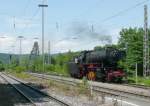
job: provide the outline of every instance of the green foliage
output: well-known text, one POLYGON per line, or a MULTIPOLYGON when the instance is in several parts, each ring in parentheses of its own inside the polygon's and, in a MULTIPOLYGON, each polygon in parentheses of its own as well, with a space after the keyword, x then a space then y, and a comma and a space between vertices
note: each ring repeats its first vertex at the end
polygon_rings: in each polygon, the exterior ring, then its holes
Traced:
POLYGON ((28 78, 32 79, 31 78, 33 79, 33 76, 29 74, 23 72, 19 72, 19 73, 15 71, 16 72, 12 71, 14 72, 11 71, 10 73, 16 77, 22 79, 30 79, 28 78))
POLYGON ((38 56, 34 58, 30 60, 29 61, 28 71, 29 70, 36 72, 44 70, 43 69, 43 65, 41 64, 43 64, 42 60, 42 56, 38 56))
POLYGON ((15 67, 14 67, 12 71, 16 71, 14 72, 20 73, 26 70, 27 69, 23 66, 17 66, 15 67))
POLYGON ((59 74, 68 75, 68 68, 67 64, 60 65, 58 64, 54 64, 56 65, 52 64, 50 65, 45 65, 45 68, 46 72, 50 73, 59 74))
POLYGON ((70 62, 77 54, 78 56, 78 52, 74 52, 76 53, 70 51, 66 53, 61 53, 63 54, 60 53, 54 56, 52 56, 52 64, 50 65, 46 65, 46 70, 49 72, 54 72, 59 74, 68 75, 68 64, 67 66, 68 62, 70 62))
POLYGON ((4 71, 5 69, 3 64, 0 60, 0 71, 4 71))
MULTIPOLYGON (((77 52, 75 53, 70 51, 69 52, 60 54, 56 54, 51 56, 51 64, 47 64, 48 60, 46 56, 45 61, 45 70, 43 70, 47 73, 55 73, 59 74, 68 75, 68 67, 67 63, 71 61, 75 55, 76 56, 79 53, 77 52)), ((21 61, 22 65, 20 65, 25 67, 25 70, 29 70, 35 72, 42 72, 43 68, 42 56, 38 56, 36 57, 35 57, 30 60, 27 57, 22 59, 22 63, 21 61)))
POLYGON ((81 94, 85 94, 90 97, 94 96, 92 95, 91 94, 91 86, 90 86, 88 81, 86 77, 83 77, 82 81, 83 82, 77 85, 78 87, 79 93, 81 94))
MULTIPOLYGON (((142 75, 142 68, 139 68, 143 66, 141 65, 143 62, 143 40, 144 30, 141 28, 124 28, 126 29, 122 29, 120 33, 120 35, 121 35, 119 40, 118 47, 121 49, 126 50, 126 59, 125 59, 120 62, 120 66, 121 65, 127 70, 129 71, 127 72, 133 72, 135 69, 135 65, 137 62, 139 67, 140 66, 138 69, 139 75, 142 75)), ((150 33, 149 34, 150 36, 150 33)))
MULTIPOLYGON (((147 78, 139 77, 137 79, 137 84, 140 85, 150 86, 150 77, 147 78)), ((128 79, 129 83, 134 84, 136 83, 136 78, 134 77, 129 77, 128 79)))
POLYGON ((45 70, 51 71, 51 72, 55 71, 55 65, 51 64, 49 65, 45 65, 45 70))
MULTIPOLYGON (((51 56, 51 64, 47 64, 48 62, 48 58, 46 57, 48 57, 46 54, 45 61, 45 70, 43 70, 47 73, 55 73, 59 74, 68 75, 68 68, 67 63, 78 53, 74 53, 70 51, 69 52, 60 54, 56 54, 51 56)), ((38 56, 36 57, 35 57, 30 60, 24 59, 25 60, 21 59, 25 62, 21 62, 25 65, 23 66, 26 66, 26 69, 29 70, 36 72, 42 72, 43 68, 42 56, 38 56)))

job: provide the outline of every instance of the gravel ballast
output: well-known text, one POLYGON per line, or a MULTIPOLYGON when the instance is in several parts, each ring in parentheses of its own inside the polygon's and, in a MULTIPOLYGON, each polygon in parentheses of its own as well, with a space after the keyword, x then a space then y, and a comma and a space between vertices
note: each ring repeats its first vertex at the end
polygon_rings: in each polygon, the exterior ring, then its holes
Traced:
POLYGON ((83 88, 82 87, 80 88, 75 87, 66 85, 67 84, 59 83, 54 81, 48 80, 43 79, 32 76, 32 77, 25 78, 21 79, 28 82, 25 83, 29 82, 30 84, 31 85, 38 88, 52 96, 57 98, 69 104, 71 105, 69 106, 104 106, 102 105, 106 106, 113 106, 113 103, 112 102, 108 103, 104 103, 106 104, 104 105, 103 101, 105 100, 102 100, 102 96, 100 95, 95 94, 93 93, 92 97, 90 94, 90 90, 86 90, 83 88))

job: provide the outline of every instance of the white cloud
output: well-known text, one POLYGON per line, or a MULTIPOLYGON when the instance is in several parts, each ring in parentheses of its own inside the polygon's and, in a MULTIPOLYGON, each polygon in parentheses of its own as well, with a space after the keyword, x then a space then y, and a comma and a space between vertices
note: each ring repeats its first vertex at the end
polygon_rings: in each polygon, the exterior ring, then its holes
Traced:
POLYGON ((74 30, 73 28, 73 31, 70 29, 60 33, 60 31, 58 35, 56 33, 55 37, 52 37, 55 39, 60 39, 56 41, 53 41, 51 37, 52 42, 52 49, 51 49, 53 53, 58 52, 56 53, 61 52, 65 52, 69 50, 77 51, 80 50, 90 50, 94 48, 96 46, 102 45, 100 46, 102 46, 109 43, 110 44, 117 44, 119 36, 120 36, 119 34, 120 30, 119 28, 109 29, 102 28, 98 28, 96 29, 95 27, 95 31, 100 35, 98 35, 94 33, 89 32, 89 30, 90 30, 88 26, 81 25, 84 27, 80 28, 81 27, 76 26, 74 30), (83 33, 84 32, 86 32, 91 33, 87 35, 87 33, 83 33), (68 34, 68 31, 71 31, 71 33, 69 32, 68 34), (78 38, 76 39, 71 39, 73 38, 78 38), (74 33, 78 33, 79 34, 74 34, 74 33), (79 30, 77 29, 79 28, 79 30), (106 41, 105 39, 106 37, 106 41), (99 31, 96 31, 97 30, 99 31))
POLYGON ((5 38, 0 38, 0 50, 2 53, 6 53, 11 52, 10 50, 10 46, 12 46, 16 39, 13 37, 5 36, 5 38))
MULTIPOLYGON (((19 46, 20 48, 19 43, 20 45, 19 41, 20 40, 16 37, 10 34, 6 34, 8 35, 4 37, 6 38, 0 38, 0 49, 1 53, 13 53, 18 54, 19 52, 19 46)), ((30 53, 30 52, 32 48, 33 42, 34 42, 33 39, 26 39, 22 40, 22 52, 23 54, 30 53)))
MULTIPOLYGON (((84 24, 81 29, 77 24, 75 28, 76 29, 69 30, 71 29, 67 28, 61 31, 57 32, 53 32, 45 37, 45 52, 49 51, 48 50, 48 40, 51 40, 51 49, 52 53, 65 52, 69 50, 77 51, 80 50, 90 50, 99 45, 103 45, 108 42, 104 42, 106 40, 104 38, 107 38, 106 41, 110 41, 112 37, 112 42, 109 42, 110 43, 115 43, 115 45, 118 41, 119 33, 120 29, 119 28, 111 29, 102 28, 97 26, 93 29, 96 33, 89 32, 91 31, 90 27, 86 24, 84 24), (71 32, 71 33, 69 32, 70 30, 71 32), (77 39, 72 39, 75 38, 77 39), (104 39, 104 41, 102 40, 104 39), (83 29, 83 32, 82 30, 83 29), (75 34, 76 33, 78 34, 75 34)), ((7 38, 3 39, 0 38, 0 51, 5 53, 12 52, 12 50, 11 46, 14 45, 15 47, 13 53, 19 53, 19 41, 20 40, 16 39, 15 33, 14 35, 11 33, 3 33, 5 34, 0 34, 1 35, 7 36, 7 38)), ((24 40, 22 42, 22 53, 27 54, 25 53, 30 53, 31 50, 33 46, 34 41, 33 38, 28 38, 26 35, 24 40)), ((27 23, 32 23, 31 21, 23 19, 16 19, 16 23, 21 23, 19 24, 23 25, 27 23)), ((39 42, 40 52, 41 50, 41 36, 38 35, 40 34, 37 34, 39 38, 39 42)), ((23 26, 20 26, 20 28, 23 28, 23 26)))
POLYGON ((119 28, 115 28, 117 29, 111 29, 109 32, 113 39, 112 38, 112 43, 115 44, 119 43, 118 42, 118 40, 120 36, 119 32, 122 30, 119 28))
POLYGON ((52 45, 52 52, 65 52, 73 49, 74 51, 75 47, 77 47, 79 44, 77 42, 73 41, 68 39, 68 40, 61 41, 57 43, 54 45, 52 45))
MULTIPOLYGON (((87 40, 81 39, 83 40, 75 39, 65 39, 67 40, 58 41, 60 42, 56 41, 52 41, 51 44, 51 49, 52 53, 65 52, 66 52, 69 50, 77 51, 80 50, 89 50, 94 49, 92 48, 98 45, 103 45, 103 42, 96 40, 87 40)), ((18 54, 19 52, 19 40, 14 36, 15 37, 10 36, 6 36, 6 38, 2 39, 1 37, 0 40, 0 51, 4 53, 12 52, 12 50, 14 49, 10 47, 13 45, 15 46, 15 48, 13 52, 14 53, 18 54)), ((27 38, 24 40, 22 40, 22 53, 26 54, 30 52, 33 46, 34 40, 32 39, 27 38)), ((116 29, 117 30, 114 30, 110 31, 112 35, 111 35, 113 39, 113 43, 117 43, 119 35, 118 32, 120 31, 116 29)), ((48 50, 48 40, 45 40, 45 52, 49 51, 48 50)), ((41 41, 39 42, 40 50, 41 52, 41 41)))
POLYGON ((13 17, 9 17, 5 19, 7 20, 6 21, 10 26, 11 24, 13 28, 15 24, 15 28, 21 30, 19 29, 23 29, 27 27, 30 28, 35 27, 39 25, 38 20, 39 19, 36 19, 32 20, 31 18, 27 17, 18 17, 20 18, 13 17))

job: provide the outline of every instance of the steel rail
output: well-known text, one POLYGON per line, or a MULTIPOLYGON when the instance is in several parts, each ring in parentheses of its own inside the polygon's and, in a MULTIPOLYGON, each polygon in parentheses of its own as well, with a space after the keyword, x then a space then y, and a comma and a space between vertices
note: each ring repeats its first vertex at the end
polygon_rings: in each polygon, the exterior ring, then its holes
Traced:
POLYGON ((5 78, 1 75, 2 73, 0 75, 8 84, 9 84, 20 94, 31 103, 32 103, 33 106, 36 106, 36 104, 29 98, 20 90, 14 85, 12 84, 5 78))
POLYGON ((150 89, 150 87, 144 85, 134 84, 121 84, 125 86, 140 88, 145 89, 150 89))
MULTIPOLYGON (((138 84, 132 83, 134 84, 125 83, 121 83, 120 85, 126 86, 139 88, 146 89, 150 89, 150 86, 140 85, 142 84, 138 84)), ((47 73, 45 75, 58 76, 58 77, 71 78, 71 77, 60 74, 52 73, 53 74, 47 73)), ((113 83, 108 83, 109 84, 114 84, 119 85, 120 84, 113 83)), ((38 74, 43 74, 41 73, 35 73, 38 74)), ((99 81, 94 81, 97 82, 99 81)), ((28 73, 30 73, 29 71, 28 73)), ((107 85, 107 81, 106 83, 107 85)), ((40 76, 39 75, 39 77, 40 77, 40 76)))
MULTIPOLYGON (((93 86, 93 90, 97 92, 100 92, 108 94, 117 96, 128 97, 130 95, 132 97, 140 97, 141 99, 141 97, 145 99, 150 99, 150 94, 149 96, 145 95, 132 92, 129 92, 121 90, 113 89, 106 87, 101 86, 91 85, 93 86)), ((81 82, 77 82, 77 80, 70 80, 72 79, 71 77, 69 81, 69 78, 65 79, 67 78, 59 76, 53 76, 55 77, 48 75, 34 73, 28 73, 36 77, 47 79, 55 80, 61 82, 63 82, 67 84, 75 86, 81 82)))
MULTIPOLYGON (((22 84, 25 86, 26 86, 35 91, 43 95, 48 97, 49 99, 54 101, 62 105, 63 106, 70 106, 70 105, 52 96, 47 94, 48 93, 43 92, 38 89, 26 84, 18 79, 15 78, 9 75, 7 75, 4 73, 3 72, 4 75, 22 84)), ((34 103, 32 100, 31 101, 34 103)), ((13 86, 14 86, 14 85, 13 84, 13 86)), ((35 104, 35 106, 36 106, 36 105, 35 104)))

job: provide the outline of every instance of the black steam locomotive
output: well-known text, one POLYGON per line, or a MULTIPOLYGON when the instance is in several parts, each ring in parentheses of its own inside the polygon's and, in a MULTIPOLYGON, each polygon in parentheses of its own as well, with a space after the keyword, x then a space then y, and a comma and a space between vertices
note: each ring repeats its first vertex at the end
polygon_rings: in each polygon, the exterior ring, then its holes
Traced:
POLYGON ((118 68, 118 61, 124 57, 125 56, 125 52, 113 48, 107 47, 108 48, 103 48, 99 50, 89 51, 85 51, 81 52, 79 56, 75 57, 74 62, 70 62, 69 67, 70 65, 70 73, 71 77, 78 78, 83 78, 84 76, 88 78, 90 80, 99 80, 105 82, 105 81, 110 82, 117 81, 122 81, 122 79, 125 75, 124 71, 120 68, 118 68))

